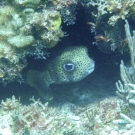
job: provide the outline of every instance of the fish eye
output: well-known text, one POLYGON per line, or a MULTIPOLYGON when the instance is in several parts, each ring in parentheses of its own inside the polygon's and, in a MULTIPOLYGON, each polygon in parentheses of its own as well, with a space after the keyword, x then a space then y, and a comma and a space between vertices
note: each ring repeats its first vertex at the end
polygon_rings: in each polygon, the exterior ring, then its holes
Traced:
POLYGON ((63 64, 63 66, 64 70, 69 71, 73 71, 75 69, 75 65, 72 63, 67 63, 63 64))

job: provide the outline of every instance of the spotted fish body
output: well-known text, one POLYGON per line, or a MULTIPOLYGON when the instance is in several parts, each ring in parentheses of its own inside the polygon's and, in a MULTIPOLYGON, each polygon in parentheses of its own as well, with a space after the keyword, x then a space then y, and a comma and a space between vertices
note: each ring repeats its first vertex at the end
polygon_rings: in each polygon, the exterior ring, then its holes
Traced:
POLYGON ((76 82, 81 80, 91 73, 94 69, 94 61, 89 57, 87 52, 87 48, 83 46, 73 46, 65 49, 57 56, 53 59, 48 62, 45 67, 44 72, 41 72, 32 70, 28 71, 27 76, 27 81, 29 85, 37 89, 44 99, 49 100, 52 98, 51 93, 50 89, 49 91, 48 89, 51 83, 52 84, 58 84, 72 82, 76 82))

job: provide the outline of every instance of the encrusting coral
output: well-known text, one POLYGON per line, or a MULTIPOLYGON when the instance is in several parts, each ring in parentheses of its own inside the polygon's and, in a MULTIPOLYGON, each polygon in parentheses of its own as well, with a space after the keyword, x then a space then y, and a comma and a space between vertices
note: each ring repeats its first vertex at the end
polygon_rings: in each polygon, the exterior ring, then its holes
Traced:
MULTIPOLYGON (((43 59, 45 59, 46 55, 47 48, 51 48, 55 46, 56 46, 60 39, 60 38, 64 36, 64 32, 61 30, 61 26, 62 20, 61 11, 66 7, 67 10, 70 9, 70 5, 75 5, 76 3, 74 0, 71 4, 67 2, 68 5, 66 5, 66 0, 65 2, 61 0, 57 2, 52 1, 40 0, 26 0, 22 1, 18 0, 6 0, 0 2, 0 60, 2 65, 6 65, 6 68, 8 68, 8 71, 4 70, 3 66, 0 66, 0 74, 1 81, 5 83, 10 82, 15 80, 18 76, 23 68, 27 66, 26 56, 31 55, 35 55, 35 53, 36 52, 43 52, 43 59), (14 76, 9 72, 7 72, 13 69, 15 69, 19 66, 20 67, 20 64, 22 68, 18 68, 20 69, 14 71, 14 76), (39 51, 34 51, 38 49, 39 51)), ((36 54, 36 55, 40 55, 41 54, 36 54)))

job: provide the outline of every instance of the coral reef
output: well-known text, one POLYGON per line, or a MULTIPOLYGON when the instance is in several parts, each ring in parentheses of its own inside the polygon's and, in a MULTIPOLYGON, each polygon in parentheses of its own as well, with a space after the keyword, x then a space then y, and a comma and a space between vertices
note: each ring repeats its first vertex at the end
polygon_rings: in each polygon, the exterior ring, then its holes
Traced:
MULTIPOLYGON (((43 104, 40 100, 35 100, 33 96, 30 100, 31 101, 33 102, 29 105, 22 105, 19 100, 15 99, 14 95, 11 99, 7 99, 6 101, 2 101, 0 106, 1 108, 1 117, 0 130, 1 128, 0 133, 4 135, 4 130, 8 131, 12 135, 12 134, 16 135, 20 135, 24 134, 33 135, 33 134, 40 135, 46 134, 47 135, 70 135, 68 134, 75 135, 94 135, 94 134, 98 135, 101 133, 105 133, 104 128, 114 124, 110 122, 118 116, 120 111, 125 107, 126 107, 126 103, 125 105, 122 100, 113 97, 111 98, 104 99, 98 103, 94 103, 86 106, 80 107, 76 107, 74 104, 68 103, 63 104, 61 107, 50 107, 47 103, 43 104), (8 119, 8 123, 4 122, 8 119), (6 119, 3 122, 2 119, 6 119)), ((109 134, 109 130, 107 133, 109 134)), ((112 131, 110 132, 113 132, 113 128, 112 131)))
POLYGON ((1 82, 7 83, 18 79, 23 68, 27 66, 27 63, 26 56, 32 55, 36 55, 38 58, 42 58, 45 59, 48 55, 47 50, 57 45, 57 44, 60 40, 60 38, 64 36, 64 32, 61 29, 61 25, 62 21, 66 22, 69 21, 67 24, 73 24, 69 22, 74 22, 75 20, 75 16, 73 19, 67 20, 69 19, 67 18, 72 18, 72 13, 70 14, 71 11, 75 12, 75 9, 76 1, 72 1, 72 2, 60 0, 56 1, 36 0, 35 1, 31 0, 19 1, 21 0, 6 0, 0 2, 0 59, 1 63, 0 70, 0 77, 1 82), (64 13, 65 9, 67 10, 68 14, 64 13), (67 21, 63 21, 66 17, 67 21), (64 16, 67 15, 67 17, 64 16))
POLYGON ((115 25, 115 24, 120 18, 123 19, 127 18, 129 13, 130 13, 131 9, 133 9, 135 0, 122 0, 124 1, 118 0, 114 0, 110 1, 106 0, 87 0, 88 4, 87 2, 87 6, 91 6, 90 5, 95 7, 97 8, 96 12, 93 12, 93 15, 99 18, 103 15, 108 14, 108 13, 111 14, 111 15, 108 20, 108 23, 113 26, 115 25))
POLYGON ((119 50, 122 54, 124 49, 127 45, 127 42, 124 29, 124 20, 129 18, 132 19, 134 15, 134 10, 135 0, 115 0, 111 1, 107 0, 83 0, 82 2, 88 13, 88 18, 88 23, 91 27, 92 32, 95 32, 95 43, 102 52, 107 53, 111 53, 117 49, 118 50, 119 50), (92 16, 92 18, 89 17, 90 16, 92 16))
MULTIPOLYGON (((88 22, 87 22, 91 27, 91 31, 95 33, 95 43, 102 52, 107 53, 111 53, 116 50, 123 51, 123 47, 127 47, 131 58, 131 64, 129 67, 125 66, 125 62, 121 61, 120 68, 121 81, 116 82, 117 92, 118 97, 109 97, 94 103, 83 106, 77 106, 71 103, 66 103, 58 107, 54 106, 52 107, 48 102, 43 104, 40 100, 35 100, 33 96, 30 100, 32 103, 28 105, 21 104, 20 99, 16 99, 15 96, 1 101, 0 108, 0 134, 5 135, 60 135, 101 135, 99 134, 108 135, 108 134, 115 135, 121 135, 134 134, 135 128, 135 115, 134 111, 135 99, 135 34, 134 30, 132 37, 130 32, 135 26, 130 27, 127 21, 124 29, 125 19, 130 19, 131 22, 134 21, 135 7, 135 0, 80 0, 79 2, 83 5, 87 12, 88 22)), ((50 55, 48 51, 51 48, 55 47, 60 40, 60 38, 65 36, 61 26, 63 22, 67 25, 71 25, 75 23, 76 15, 76 7, 79 1, 75 0, 55 0, 51 1, 41 0, 3 0, 0 3, 0 75, 0 81, 5 85, 9 82, 16 80, 20 82, 20 83, 24 81, 20 73, 27 65, 27 56, 35 56, 36 59, 45 59, 50 55)), ((38 89, 38 87, 45 88, 51 84, 59 84, 65 82, 76 82, 87 76, 94 68, 94 62, 90 63, 88 62, 89 58, 87 54, 87 48, 80 46, 67 48, 68 51, 61 50, 62 52, 57 56, 51 57, 50 63, 46 62, 46 69, 42 72, 30 70, 31 76, 27 81, 33 87, 38 89), (72 56, 70 52, 75 50, 74 56, 72 56), (93 68, 88 68, 91 64, 93 68), (33 81, 35 73, 36 79, 33 81), (81 66, 80 63, 80 59, 82 58, 81 66), (73 64, 79 61, 76 65, 73 64), (87 69, 84 69, 86 65, 87 69)), ((87 99, 94 101, 91 95, 91 91, 82 94, 74 90, 74 95, 67 94, 77 102, 75 94, 80 98, 84 105, 87 99)))
MULTIPOLYGON (((34 102, 27 106, 23 106, 16 98, 14 103, 14 96, 11 100, 7 99, 7 101, 2 101, 1 106, 1 108, 8 108, 6 107, 10 105, 10 108, 14 108, 12 106, 15 102, 15 104, 19 104, 16 107, 16 108, 9 110, 2 109, 3 111, 3 118, 7 116, 10 121, 10 128, 8 127, 9 125, 5 126, 3 121, 0 125, 1 129, 3 124, 4 126, 4 128, 9 128, 11 132, 15 135, 22 134, 27 134, 31 135, 34 134, 41 135, 45 134, 50 135, 62 135, 73 134, 71 135, 78 134, 85 134, 85 127, 83 127, 83 120, 81 123, 79 115, 77 116, 71 112, 63 111, 61 111, 67 109, 67 105, 64 105, 62 109, 60 110, 60 108, 53 108, 48 106, 48 103, 42 104, 38 99, 37 101, 33 98, 29 99, 34 102), (6 111, 9 112, 8 115, 8 117, 6 111), (79 128, 80 130, 77 129, 79 128), (9 102, 10 100, 10 104, 9 102)), ((69 104, 68 103, 68 108, 70 108, 73 106, 69 104)), ((87 131, 89 131, 88 128, 87 131)))

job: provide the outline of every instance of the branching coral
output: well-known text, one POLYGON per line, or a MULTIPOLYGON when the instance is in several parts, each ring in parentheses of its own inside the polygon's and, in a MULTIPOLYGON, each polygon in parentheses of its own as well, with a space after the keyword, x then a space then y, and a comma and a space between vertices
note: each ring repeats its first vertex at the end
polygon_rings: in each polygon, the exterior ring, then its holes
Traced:
POLYGON ((126 115, 122 113, 120 113, 120 115, 122 119, 114 120, 113 122, 116 124, 126 124, 126 127, 124 128, 128 129, 133 128, 131 127, 135 126, 135 121, 130 118, 126 115))
POLYGON ((7 100, 5 101, 2 100, 0 106, 2 110, 6 111, 10 111, 15 109, 18 108, 19 104, 19 100, 16 99, 14 95, 13 95, 11 99, 9 98, 5 99, 7 100))
MULTIPOLYGON (((27 106, 22 105, 18 100, 13 97, 12 99, 7 99, 7 101, 2 101, 1 104, 1 108, 4 112, 4 116, 2 118, 5 116, 6 116, 7 107, 4 107, 8 104, 10 104, 10 111, 8 108, 8 114, 10 114, 9 120, 12 121, 9 126, 10 129, 14 135, 20 134, 24 134, 28 133, 30 135, 37 134, 57 135, 55 134, 60 135, 72 133, 72 135, 81 134, 89 133, 91 132, 89 128, 86 126, 85 128, 84 119, 88 117, 87 116, 83 116, 82 112, 80 110, 80 115, 78 112, 78 116, 72 112, 71 111, 67 111, 63 112, 60 108, 53 108, 48 106, 48 103, 43 104, 40 100, 35 100, 33 96, 30 100, 34 102, 27 106), (17 103, 17 107, 16 105, 17 103)), ((3 122, 0 124, 0 128, 2 126, 3 122)), ((83 111, 87 110, 86 107, 83 111)), ((91 123, 90 120, 89 123, 91 123)), ((63 109, 65 108, 64 106, 63 109)), ((88 110, 86 113, 87 114, 88 110)))
MULTIPOLYGON (((134 78, 135 72, 134 73, 135 67, 135 62, 134 64, 135 59, 134 61, 135 57, 134 55, 135 49, 135 35, 132 36, 134 37, 131 36, 130 31, 129 25, 127 21, 126 22, 125 29, 127 38, 128 40, 128 45, 130 53, 131 60, 131 64, 133 68, 133 72, 132 73, 128 71, 126 67, 124 65, 123 61, 121 61, 120 68, 121 73, 120 73, 122 81, 123 81, 124 85, 123 87, 123 83, 122 85, 121 81, 118 81, 116 84, 118 90, 117 93, 120 97, 125 97, 126 95, 126 100, 129 100, 129 102, 133 100, 130 99, 134 97, 134 90, 135 76, 134 78), (123 95, 120 94, 122 93, 123 95)), ((134 31, 133 33, 135 34, 134 31)))
MULTIPOLYGON (((120 73, 122 81, 123 81, 123 85, 120 80, 116 83, 116 86, 118 91, 116 91, 117 95, 121 98, 125 100, 125 101, 129 103, 129 105, 131 104, 135 105, 135 79, 134 75, 135 77, 135 72, 132 72, 132 74, 129 73, 127 69, 124 65, 123 60, 120 65, 120 69, 121 73, 120 73)), ((128 45, 131 59, 131 64, 133 68, 134 71, 135 69, 135 54, 134 56, 135 48, 135 33, 133 30, 133 36, 131 36, 130 29, 128 22, 126 20, 125 28, 126 36, 128 41, 128 45)), ((121 119, 115 120, 114 123, 121 124, 123 125, 124 124, 126 125, 125 128, 129 129, 133 129, 130 131, 133 132, 132 130, 134 130, 135 122, 134 116, 133 113, 129 114, 121 113, 120 114, 121 119)), ((131 106, 132 112, 133 112, 134 111, 134 107, 131 106)))

